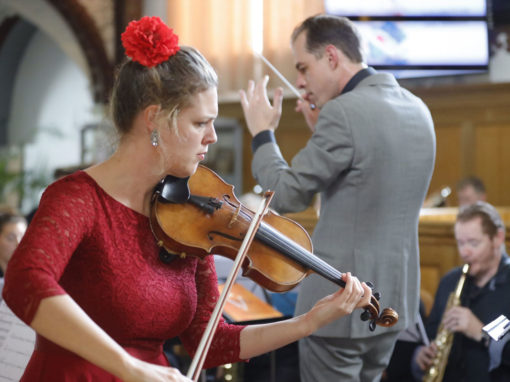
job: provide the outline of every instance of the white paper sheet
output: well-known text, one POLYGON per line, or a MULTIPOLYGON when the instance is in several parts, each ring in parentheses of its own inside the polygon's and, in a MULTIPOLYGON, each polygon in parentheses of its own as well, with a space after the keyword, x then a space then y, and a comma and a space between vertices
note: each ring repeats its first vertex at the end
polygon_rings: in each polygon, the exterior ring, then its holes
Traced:
POLYGON ((8 308, 4 301, 0 301, 0 382, 8 382, 19 381, 33 351, 35 340, 35 331, 28 326, 15 316, 13 312, 8 308))

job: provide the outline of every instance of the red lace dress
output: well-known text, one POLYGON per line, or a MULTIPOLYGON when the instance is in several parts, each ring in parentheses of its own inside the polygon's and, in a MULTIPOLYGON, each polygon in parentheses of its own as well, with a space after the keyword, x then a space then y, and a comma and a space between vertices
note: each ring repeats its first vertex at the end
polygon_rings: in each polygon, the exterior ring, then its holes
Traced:
MULTIPOLYGON (((3 294, 8 306, 28 325, 33 319, 41 299, 51 296, 69 294, 98 325, 130 353, 139 358, 152 363, 168 365, 161 346, 165 340, 178 336, 189 353, 193 355, 218 297, 216 275, 212 255, 201 261, 195 258, 177 259, 168 265, 161 262, 158 257, 159 249, 150 228, 148 218, 121 204, 105 193, 89 175, 81 171, 49 185, 42 198, 38 211, 9 264, 3 294)), ((115 377, 78 356, 37 335, 36 347, 21 381, 119 381, 115 377)), ((204 366, 209 367, 239 360, 239 337, 242 326, 230 325, 222 321, 219 326, 204 366)))

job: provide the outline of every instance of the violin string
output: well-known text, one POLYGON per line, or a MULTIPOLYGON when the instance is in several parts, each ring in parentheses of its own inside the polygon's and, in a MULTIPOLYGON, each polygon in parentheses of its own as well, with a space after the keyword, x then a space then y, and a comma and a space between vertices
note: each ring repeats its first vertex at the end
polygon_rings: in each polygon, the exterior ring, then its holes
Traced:
MULTIPOLYGON (((308 267, 321 275, 327 279, 344 288, 346 284, 342 279, 342 273, 315 255, 287 237, 269 225, 262 221, 256 234, 255 237, 260 240, 265 244, 278 251, 286 254, 298 263, 306 268, 308 267)), ((250 215, 244 214, 247 220, 251 219, 250 215)))
POLYGON ((260 240, 276 250, 280 249, 281 251, 290 256, 296 261, 303 266, 311 269, 319 273, 325 277, 336 283, 340 282, 344 284, 341 278, 342 274, 337 270, 305 249, 282 234, 269 225, 262 222, 257 233, 257 238, 260 232, 260 240))
MULTIPOLYGON (((342 287, 345 287, 345 283, 342 279, 342 273, 312 253, 290 239, 269 225, 262 221, 257 232, 256 231, 255 237, 270 247, 289 256, 295 261, 306 268, 310 268, 320 274, 320 275, 342 287)), ((240 213, 248 222, 252 217, 241 209, 240 213)), ((375 322, 373 320, 371 324, 375 326, 375 322)), ((367 309, 366 311, 370 313, 367 309)))
MULTIPOLYGON (((344 287, 345 283, 341 278, 343 274, 319 258, 272 227, 262 221, 256 234, 256 237, 270 247, 287 255, 304 267, 309 268, 324 276, 331 281, 344 287)), ((248 222, 252 217, 241 208, 239 215, 242 215, 248 222)))

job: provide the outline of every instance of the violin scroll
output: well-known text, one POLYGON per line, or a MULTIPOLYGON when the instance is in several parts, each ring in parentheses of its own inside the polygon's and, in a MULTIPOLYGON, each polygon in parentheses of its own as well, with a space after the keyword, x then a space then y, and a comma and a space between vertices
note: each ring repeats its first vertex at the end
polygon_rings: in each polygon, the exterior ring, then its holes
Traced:
POLYGON ((370 320, 369 327, 370 331, 374 331, 377 325, 385 327, 390 327, 397 323, 399 317, 397 312, 391 308, 385 308, 380 314, 380 307, 379 303, 380 293, 376 292, 372 295, 370 304, 365 307, 360 317, 364 321, 370 320))
POLYGON ((376 322, 377 325, 385 327, 390 327, 394 325, 398 320, 399 317, 397 312, 391 308, 385 308, 380 315, 376 322))

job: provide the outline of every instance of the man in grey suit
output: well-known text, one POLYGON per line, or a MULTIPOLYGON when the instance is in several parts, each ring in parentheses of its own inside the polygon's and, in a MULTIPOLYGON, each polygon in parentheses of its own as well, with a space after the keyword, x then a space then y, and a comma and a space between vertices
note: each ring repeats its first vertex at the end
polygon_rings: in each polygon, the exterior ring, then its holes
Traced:
MULTIPOLYGON (((313 133, 306 145, 293 159, 290 167, 283 158, 273 135, 281 115, 282 89, 276 89, 272 106, 267 97, 267 77, 257 83, 250 81, 247 91, 241 91, 241 102, 249 130, 254 137, 252 143, 254 152, 252 171, 258 182, 265 188, 275 191, 272 207, 282 213, 299 211, 308 207, 314 195, 320 193, 320 217, 312 238, 316 255, 341 271, 350 271, 363 281, 370 281, 381 294, 381 307, 390 306, 400 314, 399 322, 391 328, 377 327, 373 333, 357 315, 350 315, 319 330, 299 343, 301 381, 375 381, 379 379, 390 358, 398 333, 413 323, 418 313, 420 280, 418 238, 417 232, 419 213, 429 185, 435 158, 435 136, 430 112, 422 101, 400 86, 392 75, 378 72, 364 64, 360 40, 353 24, 345 18, 319 15, 307 19, 295 29, 291 39, 293 54, 298 73, 297 86, 305 91, 304 102, 298 100, 298 108, 304 115, 313 133)), ((335 290, 336 285, 316 275, 310 275, 301 285, 295 314, 304 313, 321 298, 335 290)))

